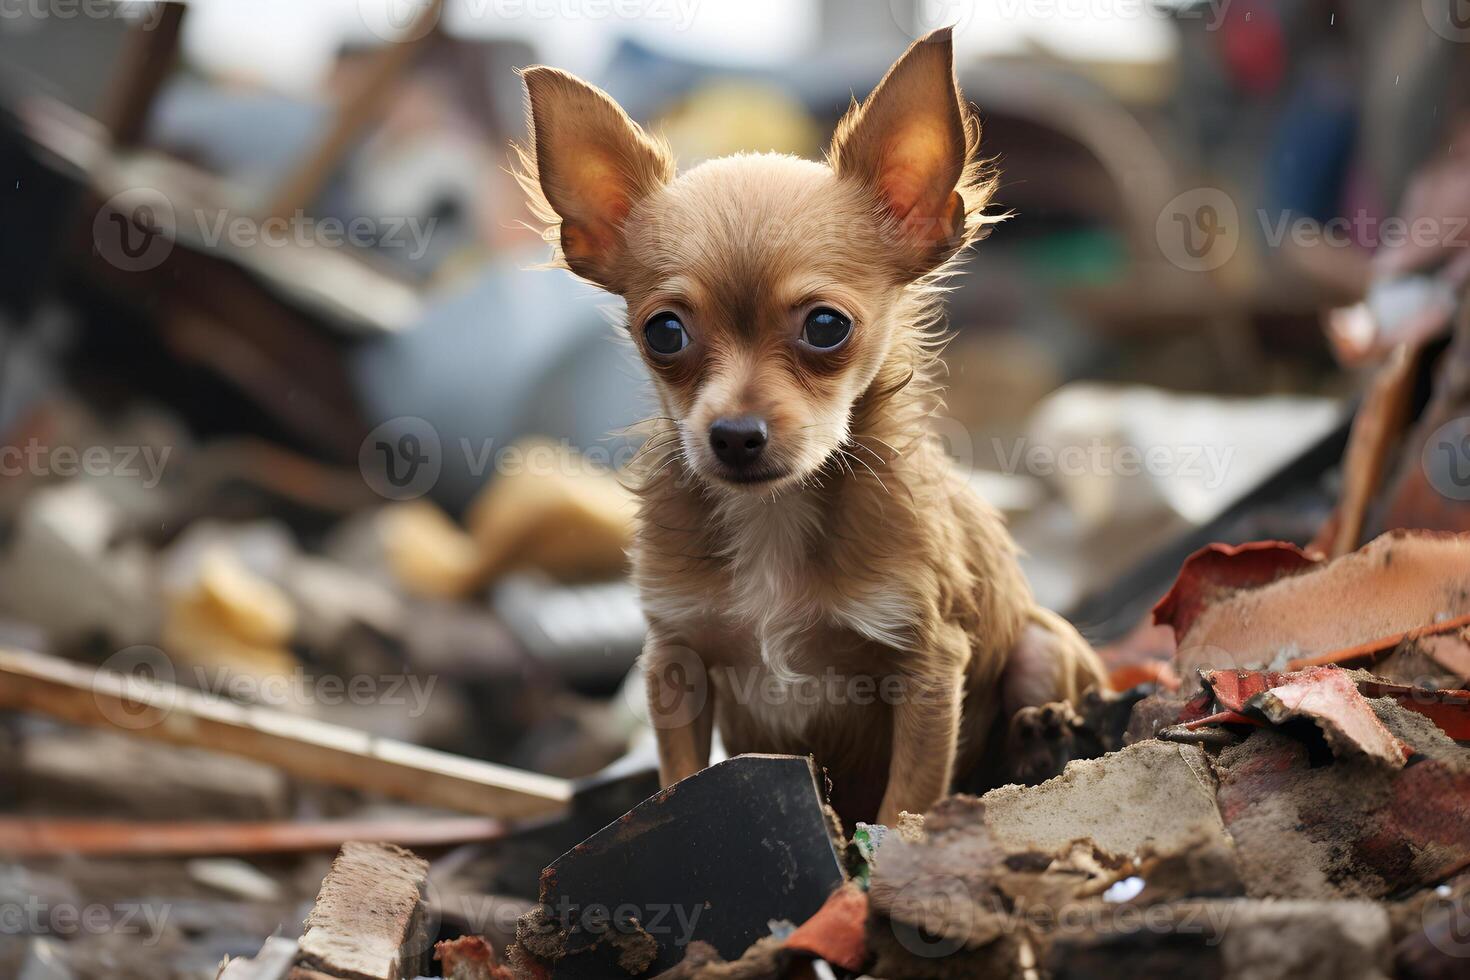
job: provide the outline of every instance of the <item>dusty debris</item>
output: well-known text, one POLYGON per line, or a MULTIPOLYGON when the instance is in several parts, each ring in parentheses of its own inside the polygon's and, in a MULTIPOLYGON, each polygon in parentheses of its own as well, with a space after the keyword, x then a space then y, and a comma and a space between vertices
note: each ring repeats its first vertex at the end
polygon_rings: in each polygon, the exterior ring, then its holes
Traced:
POLYGON ((1365 673, 1332 668, 1313 668, 1299 672, 1217 671, 1201 674, 1202 693, 1183 708, 1184 725, 1239 727, 1238 737, 1223 739, 1218 753, 1206 755, 1218 778, 1218 806, 1226 828, 1237 848, 1239 866, 1250 895, 1301 898, 1380 897, 1434 883, 1470 863, 1470 821, 1461 803, 1470 789, 1470 756, 1445 731, 1457 731, 1470 706, 1470 696, 1462 692, 1425 691, 1384 683, 1365 673))
POLYGON ((510 968, 500 962, 491 945, 481 936, 463 936, 457 939, 435 943, 433 959, 441 965, 445 980, 514 980, 510 968))
POLYGON ((712 945, 699 941, 691 942, 682 961, 676 966, 657 975, 655 980, 777 980, 781 975, 781 967, 784 957, 782 940, 774 936, 767 936, 754 943, 735 961, 726 961, 712 945))
POLYGON ((1081 841, 1053 849, 1007 847, 995 835, 986 801, 959 796, 942 801, 926 818, 926 833, 922 842, 897 838, 886 841, 872 877, 867 941, 875 959, 868 972, 882 977, 1006 977, 1016 975, 1035 959, 1036 946, 1043 943, 1057 908, 1097 901, 1106 888, 1127 874, 1130 863, 1081 841))
POLYGON ((1308 898, 1381 897, 1438 882, 1470 863, 1470 816, 1463 803, 1470 791, 1470 761, 1439 732, 1438 750, 1460 754, 1454 762, 1428 757, 1398 771, 1350 758, 1339 758, 1331 765, 1314 765, 1310 746, 1278 731, 1263 728, 1238 745, 1223 749, 1215 763, 1220 779, 1220 805, 1225 823, 1239 850, 1242 872, 1252 895, 1308 898))
POLYGON ((429 864, 408 851, 389 844, 351 843, 344 845, 323 883, 315 905, 306 920, 293 980, 315 975, 360 980, 394 980, 423 971, 430 942, 424 931, 423 897, 429 864))
POLYGON ((1079 839, 1089 839, 1106 852, 1121 855, 1138 855, 1147 845, 1156 851, 1172 849, 1201 836, 1224 840, 1224 830, 1215 802, 1215 777, 1202 749, 1146 740, 1100 759, 1073 762, 1062 775, 1034 787, 1008 786, 985 795, 985 820, 1000 845, 1010 850, 1056 851, 1079 839))
POLYGON ((1065 931, 1055 939, 1045 959, 1046 973, 1055 980, 1088 980, 1101 976, 1182 976, 1239 980, 1297 980, 1303 978, 1374 980, 1387 977, 1391 960, 1389 921, 1383 907, 1367 902, 1261 901, 1240 899, 1166 904, 1135 910, 1138 916, 1105 918, 1100 928, 1074 932, 1065 931))
POLYGON ((1138 905, 1143 906, 1189 898, 1225 898, 1242 896, 1246 893, 1237 862, 1237 853, 1233 843, 1208 836, 1201 837, 1172 850, 1156 851, 1151 847, 1146 849, 1137 862, 1137 875, 1142 885, 1136 900, 1138 905))
POLYGON ((1396 976, 1409 980, 1449 980, 1463 976, 1466 959, 1470 957, 1470 936, 1463 927, 1470 912, 1470 873, 1463 873, 1436 887, 1416 894, 1390 907, 1396 940, 1394 955, 1396 976))

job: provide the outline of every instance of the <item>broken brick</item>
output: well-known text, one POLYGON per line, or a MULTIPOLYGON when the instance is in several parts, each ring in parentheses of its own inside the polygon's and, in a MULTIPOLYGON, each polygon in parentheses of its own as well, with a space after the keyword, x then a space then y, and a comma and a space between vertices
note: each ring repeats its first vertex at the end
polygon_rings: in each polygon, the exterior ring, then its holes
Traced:
POLYGON ((410 852, 391 844, 349 842, 344 844, 323 882, 315 904, 308 916, 300 943, 300 955, 290 980, 302 980, 306 977, 330 977, 345 980, 393 980, 423 972, 428 946, 424 920, 423 892, 429 864, 410 852))
POLYGON ((851 971, 860 971, 868 956, 865 933, 868 904, 867 893, 852 884, 836 891, 817 913, 796 929, 785 941, 785 948, 811 955, 851 971))

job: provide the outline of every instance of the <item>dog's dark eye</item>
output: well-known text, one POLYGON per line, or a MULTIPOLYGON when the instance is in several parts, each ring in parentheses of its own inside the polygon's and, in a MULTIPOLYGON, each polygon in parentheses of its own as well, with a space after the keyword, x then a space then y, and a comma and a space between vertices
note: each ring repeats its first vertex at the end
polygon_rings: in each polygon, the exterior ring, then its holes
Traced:
POLYGON ((645 340, 651 350, 662 355, 670 355, 680 352, 688 343, 688 336, 682 323, 673 313, 663 312, 654 316, 645 324, 644 331, 645 340))
POLYGON ((848 337, 852 327, 851 319, 841 313, 830 308, 820 307, 811 311, 807 316, 803 328, 802 338, 810 347, 825 350, 837 347, 848 337))

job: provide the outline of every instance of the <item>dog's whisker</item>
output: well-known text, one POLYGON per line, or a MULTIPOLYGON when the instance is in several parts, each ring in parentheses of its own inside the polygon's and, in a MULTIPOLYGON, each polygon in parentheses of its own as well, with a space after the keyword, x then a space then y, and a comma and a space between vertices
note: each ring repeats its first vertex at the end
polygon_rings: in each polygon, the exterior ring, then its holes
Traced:
POLYGON ((849 443, 854 449, 859 449, 866 452, 878 461, 879 465, 887 466, 891 461, 884 457, 875 450, 859 442, 854 441, 849 443))
POLYGON ((839 447, 838 452, 844 456, 853 460, 863 466, 873 477, 885 494, 893 496, 878 474, 868 463, 857 456, 839 447))
POLYGON ((904 456, 903 452, 878 436, 870 434, 855 434, 851 437, 855 440, 870 439, 877 442, 899 457, 904 456))

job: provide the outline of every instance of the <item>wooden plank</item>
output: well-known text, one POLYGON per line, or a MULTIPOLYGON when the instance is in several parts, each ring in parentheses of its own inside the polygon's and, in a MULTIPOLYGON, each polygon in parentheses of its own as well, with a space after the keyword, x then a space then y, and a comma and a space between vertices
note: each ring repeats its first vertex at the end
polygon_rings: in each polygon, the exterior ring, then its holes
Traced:
POLYGON ((208 855, 274 854, 336 850, 349 841, 384 841, 411 848, 428 848, 491 840, 503 836, 506 827, 498 820, 487 817, 451 817, 431 819, 392 818, 367 820, 218 822, 214 821, 151 822, 112 820, 61 820, 49 818, 0 818, 0 855, 16 859, 76 856, 176 857, 208 855))
POLYGON ((62 659, 26 651, 0 649, 0 708, 35 712, 75 724, 128 732, 174 744, 210 749, 264 762, 300 778, 377 793, 422 804, 506 819, 540 816, 564 809, 572 797, 571 783, 564 780, 437 751, 258 706, 240 704, 138 676, 98 671, 62 659))

